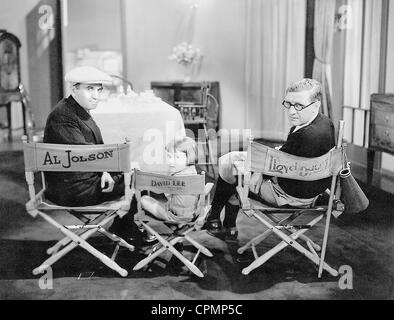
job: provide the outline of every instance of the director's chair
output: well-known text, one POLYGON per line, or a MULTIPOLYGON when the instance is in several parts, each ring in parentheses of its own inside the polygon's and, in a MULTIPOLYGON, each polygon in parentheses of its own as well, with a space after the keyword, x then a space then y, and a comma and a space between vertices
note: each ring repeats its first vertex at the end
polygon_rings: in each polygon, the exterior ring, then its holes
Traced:
POLYGON ((33 218, 40 216, 66 236, 46 251, 51 256, 38 267, 33 270, 34 275, 42 273, 50 266, 76 247, 80 246, 93 255, 110 268, 117 272, 124 277, 129 273, 114 261, 120 245, 132 251, 134 247, 116 235, 108 232, 105 228, 116 216, 123 217, 129 210, 132 197, 132 190, 130 186, 131 179, 130 156, 130 144, 94 145, 68 145, 28 142, 25 136, 23 142, 25 169, 25 175, 28 186, 30 200, 26 204, 27 211, 33 218), (44 198, 44 194, 46 189, 44 172, 70 172, 123 172, 125 185, 125 195, 118 200, 106 202, 98 205, 73 207, 57 205, 44 198), (106 256, 91 245, 86 240, 98 231, 118 244, 111 258, 106 256), (79 219, 83 223, 76 225, 63 225, 50 216, 52 211, 66 211, 79 219), (41 172, 42 190, 36 194, 34 179, 37 172, 41 172))
POLYGON ((136 222, 139 222, 145 230, 151 234, 155 235, 159 242, 151 251, 149 255, 136 264, 133 270, 139 270, 143 268, 160 255, 168 250, 177 258, 192 272, 199 277, 203 277, 203 274, 195 264, 200 252, 209 257, 213 256, 210 251, 190 236, 191 233, 201 229, 205 221, 206 216, 210 209, 209 201, 209 197, 213 184, 209 183, 205 184, 205 173, 194 175, 166 175, 144 172, 135 169, 133 176, 133 184, 138 205, 138 213, 135 217, 136 222), (173 213, 169 212, 168 215, 175 219, 159 220, 148 212, 150 208, 141 195, 141 191, 146 191, 158 194, 164 194, 169 195, 169 201, 163 204, 166 211, 171 211, 171 200, 173 195, 196 195, 194 206, 193 215, 191 219, 184 219, 180 218, 177 220, 173 213), (176 249, 175 245, 184 241, 187 241, 198 250, 191 261, 176 249), (164 223, 172 232, 168 237, 164 237, 149 224, 149 222, 159 222, 164 223))
POLYGON ((234 164, 235 171, 238 176, 237 192, 241 205, 241 210, 248 216, 254 218, 263 224, 267 229, 238 249, 238 254, 243 254, 247 249, 251 248, 255 259, 251 264, 243 269, 242 273, 246 275, 264 263, 287 246, 291 246, 319 266, 318 276, 320 279, 323 269, 333 276, 337 276, 339 272, 324 262, 326 251, 331 214, 337 217, 343 212, 344 208, 343 204, 340 200, 340 186, 338 176, 339 172, 343 167, 344 150, 342 144, 344 121, 340 122, 337 146, 321 157, 311 158, 297 157, 263 145, 250 141, 246 162, 238 162, 234 164), (271 176, 306 181, 311 181, 331 177, 331 183, 329 200, 327 205, 313 205, 309 208, 280 208, 274 207, 249 198, 249 185, 251 172, 257 172, 271 176), (326 220, 322 246, 317 244, 304 234, 325 217, 326 220), (255 246, 272 234, 276 235, 283 241, 259 257, 255 246), (308 214, 314 214, 313 219, 305 224, 299 225, 292 223, 296 218, 308 214), (297 242, 298 237, 307 243, 307 249, 297 242), (317 252, 321 251, 320 257, 317 252))

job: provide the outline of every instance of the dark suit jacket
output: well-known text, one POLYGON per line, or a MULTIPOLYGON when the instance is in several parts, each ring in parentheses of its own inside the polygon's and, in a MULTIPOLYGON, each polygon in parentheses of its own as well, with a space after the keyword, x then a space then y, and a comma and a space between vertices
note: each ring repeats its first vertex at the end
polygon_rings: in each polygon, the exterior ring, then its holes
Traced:
MULTIPOLYGON (((44 143, 85 145, 104 144, 100 130, 93 119, 87 111, 78 104, 71 95, 59 102, 48 116, 44 133, 44 143)), ((77 205, 91 205, 103 202, 101 190, 101 177, 102 173, 92 172, 47 172, 45 174, 47 185, 46 197, 50 200, 60 205, 66 205, 70 206, 77 205)), ((120 178, 118 175, 112 175, 116 183, 120 178)))
MULTIPOLYGON (((318 114, 318 116, 308 125, 294 132, 295 127, 292 127, 286 141, 280 150, 293 155, 311 158, 323 155, 335 146, 335 131, 334 126, 330 119, 322 114, 318 114)), ((282 178, 278 178, 278 185, 288 194, 295 197, 307 199, 315 197, 325 191, 330 185, 330 178, 314 181, 301 181, 282 178)))

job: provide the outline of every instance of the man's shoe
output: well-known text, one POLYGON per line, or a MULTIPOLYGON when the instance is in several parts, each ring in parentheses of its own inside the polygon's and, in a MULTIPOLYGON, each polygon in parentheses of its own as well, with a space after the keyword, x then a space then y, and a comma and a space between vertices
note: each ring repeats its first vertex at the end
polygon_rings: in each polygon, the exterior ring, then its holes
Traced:
POLYGON ((224 240, 227 242, 237 242, 238 240, 238 231, 236 227, 231 227, 233 228, 226 228, 224 234, 224 240))
POLYGON ((206 222, 204 226, 204 229, 206 229, 208 234, 212 235, 212 236, 221 238, 224 234, 224 231, 220 219, 214 219, 206 222))

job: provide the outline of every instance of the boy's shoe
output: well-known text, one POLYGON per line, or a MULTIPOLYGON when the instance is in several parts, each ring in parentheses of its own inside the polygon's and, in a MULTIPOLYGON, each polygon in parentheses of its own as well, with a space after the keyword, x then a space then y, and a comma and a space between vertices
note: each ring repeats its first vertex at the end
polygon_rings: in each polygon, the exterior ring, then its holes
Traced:
POLYGON ((158 242, 157 237, 149 233, 144 229, 134 224, 130 226, 125 226, 125 224, 118 221, 116 221, 108 228, 108 232, 112 233, 123 239, 128 243, 135 246, 143 246, 152 245, 157 242, 158 242))
POLYGON ((132 238, 133 239, 136 246, 150 246, 158 242, 158 241, 155 235, 151 234, 144 229, 142 228, 138 228, 136 232, 136 229, 132 238))

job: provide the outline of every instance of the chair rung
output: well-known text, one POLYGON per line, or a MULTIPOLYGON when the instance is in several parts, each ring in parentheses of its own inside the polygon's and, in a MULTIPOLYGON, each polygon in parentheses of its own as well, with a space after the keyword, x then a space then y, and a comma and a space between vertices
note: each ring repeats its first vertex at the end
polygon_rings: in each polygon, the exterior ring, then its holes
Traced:
POLYGON ((310 229, 311 227, 311 225, 279 225, 275 227, 278 229, 299 229, 297 230, 304 229, 310 229))
POLYGON ((48 201, 44 201, 40 203, 37 205, 37 209, 42 210, 65 210, 83 212, 100 212, 112 210, 120 210, 125 203, 125 201, 123 200, 115 200, 113 201, 108 201, 108 202, 93 206, 78 207, 60 206, 52 203, 48 201))
POLYGON ((98 228, 101 226, 97 225, 69 225, 65 226, 65 227, 70 230, 79 229, 91 229, 98 228))
POLYGON ((195 256, 194 257, 193 262, 192 260, 192 264, 196 264, 195 263, 197 259, 199 254, 200 254, 201 250, 200 248, 199 248, 195 256))
POLYGON ((257 253, 257 251, 255 245, 256 244, 252 244, 252 248, 251 246, 253 254, 255 258, 256 259, 260 258, 259 257, 257 253))
POLYGON ((309 225, 292 225, 293 228, 300 229, 309 229, 313 226, 309 225))

